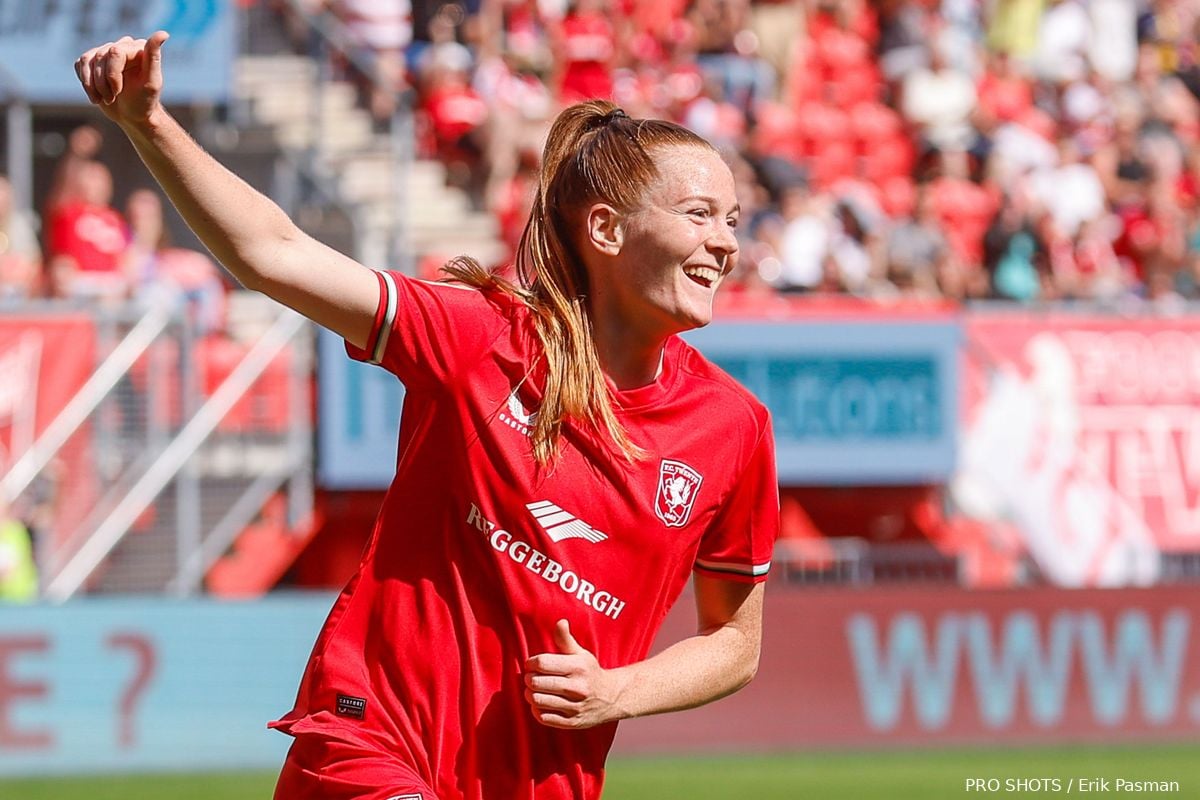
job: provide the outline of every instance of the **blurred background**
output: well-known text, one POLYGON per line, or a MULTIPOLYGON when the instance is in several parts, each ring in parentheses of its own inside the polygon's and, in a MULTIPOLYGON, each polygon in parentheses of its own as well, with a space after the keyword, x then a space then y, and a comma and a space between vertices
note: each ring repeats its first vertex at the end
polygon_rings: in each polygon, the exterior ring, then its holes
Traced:
MULTIPOLYGON (((337 590, 353 571, 393 470, 402 389, 388 373, 348 361, 339 340, 230 282, 169 207, 122 136, 85 102, 71 67, 79 52, 108 40, 166 29, 167 104, 190 132, 231 169, 276 200, 309 233, 367 263, 433 279, 444 260, 464 252, 500 269, 508 264, 529 208, 543 136, 558 109, 586 97, 612 98, 632 116, 674 119, 713 141, 734 169, 742 211, 740 266, 723 287, 714 324, 687 337, 764 400, 775 416, 784 527, 770 580, 762 671, 751 688, 707 708, 623 725, 606 797, 935 797, 1056 790, 1015 780, 1104 777, 1171 783, 1154 791, 1200 797, 1200 138, 1200 7, 1189 0, 152 0, 0 0, 0 645, 0 794, 4 797, 266 797, 289 740, 264 726, 289 708, 308 651, 337 590)), ((664 643, 691 632, 687 599, 663 630, 664 643)))

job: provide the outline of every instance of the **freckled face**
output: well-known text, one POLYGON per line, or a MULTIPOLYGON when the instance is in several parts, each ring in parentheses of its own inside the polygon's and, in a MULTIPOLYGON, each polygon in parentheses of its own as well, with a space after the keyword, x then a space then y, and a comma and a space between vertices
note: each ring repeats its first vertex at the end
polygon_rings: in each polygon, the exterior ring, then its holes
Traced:
POLYGON ((606 267, 591 274, 593 313, 598 322, 609 321, 653 339, 706 325, 711 321, 713 297, 721 281, 735 266, 739 246, 733 232, 739 213, 732 173, 716 152, 699 146, 675 146, 656 152, 659 176, 646 190, 642 205, 626 215, 622 223, 623 240, 619 254, 606 267))

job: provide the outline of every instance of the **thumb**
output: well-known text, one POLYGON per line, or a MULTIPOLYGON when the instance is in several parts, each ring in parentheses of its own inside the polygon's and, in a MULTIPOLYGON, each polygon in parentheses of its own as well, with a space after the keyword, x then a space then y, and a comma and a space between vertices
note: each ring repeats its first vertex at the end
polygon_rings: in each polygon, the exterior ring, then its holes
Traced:
POLYGON ((564 654, 573 654, 587 652, 575 639, 571 633, 569 623, 566 619, 561 619, 556 623, 555 634, 555 641, 560 651, 564 654))
POLYGON ((150 71, 151 75, 161 75, 161 49, 170 36, 168 32, 160 30, 150 36, 146 43, 144 51, 148 59, 150 71))

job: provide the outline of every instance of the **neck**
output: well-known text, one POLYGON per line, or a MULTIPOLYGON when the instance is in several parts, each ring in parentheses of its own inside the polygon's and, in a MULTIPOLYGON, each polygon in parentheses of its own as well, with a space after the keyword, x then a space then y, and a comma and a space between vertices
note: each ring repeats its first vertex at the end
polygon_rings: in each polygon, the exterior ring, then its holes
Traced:
POLYGON ((661 370, 665 339, 648 339, 637 335, 627 329, 610 327, 604 330, 598 328, 593 331, 593 338, 602 369, 618 390, 627 390, 649 385, 656 380, 661 370))

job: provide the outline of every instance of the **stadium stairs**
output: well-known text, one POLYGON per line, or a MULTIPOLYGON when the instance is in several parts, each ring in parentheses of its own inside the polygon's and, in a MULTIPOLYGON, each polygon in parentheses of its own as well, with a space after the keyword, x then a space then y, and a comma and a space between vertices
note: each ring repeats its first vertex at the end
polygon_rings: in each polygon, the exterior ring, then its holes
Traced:
POLYGON ((327 80, 316 93, 318 66, 304 55, 243 55, 236 64, 235 91, 254 126, 270 128, 280 148, 310 161, 305 166, 334 190, 334 201, 351 208, 362 237, 355 250, 360 258, 373 267, 401 267, 386 262, 389 240, 396 228, 397 214, 404 237, 398 244, 406 249, 407 263, 416 264, 428 256, 473 255, 488 264, 500 259, 504 251, 493 215, 473 209, 465 192, 446 184, 446 170, 438 161, 418 159, 398 165, 390 136, 374 132, 370 115, 357 105, 357 89, 347 81, 327 80))

